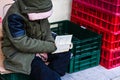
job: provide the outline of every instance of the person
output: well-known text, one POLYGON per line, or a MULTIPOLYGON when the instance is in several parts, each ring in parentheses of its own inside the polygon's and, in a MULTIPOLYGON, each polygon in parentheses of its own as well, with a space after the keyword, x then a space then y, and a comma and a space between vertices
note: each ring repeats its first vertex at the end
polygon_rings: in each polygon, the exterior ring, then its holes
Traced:
POLYGON ((61 76, 65 75, 66 70, 69 63, 70 57, 70 52, 65 52, 57 54, 52 54, 56 49, 56 47, 53 36, 51 36, 55 34, 51 34, 50 25, 48 19, 51 16, 52 12, 53 5, 51 0, 18 0, 14 2, 7 12, 4 18, 2 23, 3 25, 3 37, 2 50, 5 56, 4 65, 5 65, 5 69, 9 70, 15 73, 20 73, 30 75, 30 78, 33 80, 61 80, 61 76))

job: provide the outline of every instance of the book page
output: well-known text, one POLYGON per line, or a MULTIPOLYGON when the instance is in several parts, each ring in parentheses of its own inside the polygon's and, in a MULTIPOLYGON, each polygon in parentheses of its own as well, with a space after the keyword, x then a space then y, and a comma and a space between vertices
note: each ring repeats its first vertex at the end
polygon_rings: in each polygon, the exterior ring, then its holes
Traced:
POLYGON ((71 43, 72 37, 72 35, 59 35, 61 36, 56 36, 55 42, 57 49, 55 52, 52 53, 59 53, 69 51, 70 47, 72 42, 71 43))

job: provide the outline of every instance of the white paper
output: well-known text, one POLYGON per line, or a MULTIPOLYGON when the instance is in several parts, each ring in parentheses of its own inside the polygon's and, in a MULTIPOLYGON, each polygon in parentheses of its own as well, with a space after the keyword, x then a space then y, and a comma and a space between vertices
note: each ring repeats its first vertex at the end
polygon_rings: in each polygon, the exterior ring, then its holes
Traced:
POLYGON ((57 53, 69 51, 70 48, 71 50, 71 43, 72 45, 71 39, 72 41, 72 35, 59 35, 61 36, 56 36, 55 42, 57 49, 55 52, 52 53, 57 53))

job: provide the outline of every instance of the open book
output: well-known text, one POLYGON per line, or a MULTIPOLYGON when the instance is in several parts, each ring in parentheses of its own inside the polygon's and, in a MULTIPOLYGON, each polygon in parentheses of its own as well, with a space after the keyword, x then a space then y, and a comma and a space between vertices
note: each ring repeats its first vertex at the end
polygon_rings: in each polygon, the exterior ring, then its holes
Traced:
POLYGON ((60 35, 56 36, 55 42, 57 49, 54 53, 53 51, 53 55, 55 53, 59 53, 68 51, 70 51, 68 50, 72 48, 72 44, 71 39, 72 41, 72 35, 61 35, 59 36, 60 35))

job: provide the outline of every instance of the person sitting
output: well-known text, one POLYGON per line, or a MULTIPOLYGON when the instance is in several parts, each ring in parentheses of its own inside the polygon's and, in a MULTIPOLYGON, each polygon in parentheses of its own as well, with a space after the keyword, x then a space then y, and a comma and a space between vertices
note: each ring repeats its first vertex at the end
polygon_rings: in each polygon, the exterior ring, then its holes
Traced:
POLYGON ((29 75, 32 80, 61 80, 60 76, 64 76, 67 69, 67 65, 69 64, 70 56, 70 51, 57 54, 50 54, 55 51, 57 47, 56 46, 54 40, 54 39, 51 33, 50 26, 48 19, 51 15, 53 11, 52 10, 53 7, 52 2, 51 0, 16 0, 9 9, 6 14, 3 20, 3 36, 2 49, 3 53, 5 56, 4 65, 6 70, 9 70, 13 72, 14 73, 20 73, 24 74, 29 75))

